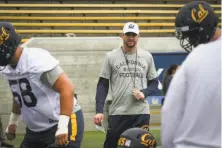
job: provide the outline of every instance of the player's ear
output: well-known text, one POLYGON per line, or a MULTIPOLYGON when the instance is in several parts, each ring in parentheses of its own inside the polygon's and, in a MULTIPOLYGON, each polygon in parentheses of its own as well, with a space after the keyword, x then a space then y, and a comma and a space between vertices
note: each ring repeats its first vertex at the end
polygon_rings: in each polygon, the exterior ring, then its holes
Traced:
POLYGON ((122 34, 121 32, 120 36, 123 40, 125 34, 123 32, 122 34))

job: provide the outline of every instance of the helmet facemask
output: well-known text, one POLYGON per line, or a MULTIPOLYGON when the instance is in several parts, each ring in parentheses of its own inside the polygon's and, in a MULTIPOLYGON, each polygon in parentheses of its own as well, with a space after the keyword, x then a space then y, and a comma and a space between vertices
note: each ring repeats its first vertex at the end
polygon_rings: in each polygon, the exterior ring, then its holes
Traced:
POLYGON ((200 39, 197 31, 196 33, 189 31, 186 32, 178 31, 176 33, 176 38, 180 40, 180 44, 182 48, 184 48, 187 52, 191 52, 194 46, 195 48, 199 43, 200 39))
POLYGON ((4 67, 9 64, 10 59, 12 58, 14 54, 16 49, 18 46, 16 45, 16 41, 13 42, 15 43, 11 42, 7 42, 9 43, 8 45, 3 43, 3 44, 0 45, 0 66, 4 66, 4 67))
POLYGON ((193 29, 190 29, 190 31, 188 26, 186 27, 178 27, 176 33, 176 38, 180 40, 180 44, 182 48, 184 48, 187 52, 191 52, 193 48, 198 46, 200 44, 206 43, 210 41, 211 37, 212 38, 215 31, 216 27, 208 27, 208 30, 205 29, 205 31, 202 27, 198 27, 193 29), (184 29, 185 28, 187 29, 184 29))

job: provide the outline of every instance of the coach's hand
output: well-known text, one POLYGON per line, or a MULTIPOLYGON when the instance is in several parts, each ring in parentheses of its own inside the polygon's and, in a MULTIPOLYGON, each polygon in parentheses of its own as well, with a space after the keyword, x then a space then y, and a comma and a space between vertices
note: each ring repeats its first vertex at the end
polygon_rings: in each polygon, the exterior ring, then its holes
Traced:
POLYGON ((132 91, 134 97, 138 100, 144 99, 145 97, 146 96, 142 93, 144 92, 141 92, 141 91, 137 89, 133 89, 133 93, 132 91))
POLYGON ((10 124, 12 125, 8 125, 8 127, 6 129, 5 134, 8 140, 10 140, 10 141, 15 139, 16 137, 16 133, 17 125, 15 124, 10 124))
POLYGON ((104 119, 104 114, 102 113, 97 113, 94 117, 93 121, 95 122, 93 123, 99 126, 101 126, 104 119))

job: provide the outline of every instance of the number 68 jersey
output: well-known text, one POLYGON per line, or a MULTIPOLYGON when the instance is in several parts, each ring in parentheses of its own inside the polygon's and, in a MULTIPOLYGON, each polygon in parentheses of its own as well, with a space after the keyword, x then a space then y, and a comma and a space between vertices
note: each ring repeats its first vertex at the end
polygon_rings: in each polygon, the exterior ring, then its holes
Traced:
MULTIPOLYGON (((49 71, 56 67, 59 63, 49 52, 43 49, 37 48, 24 48, 20 58, 15 69, 8 65, 2 72, 4 78, 8 80, 12 93, 14 100, 20 105, 22 118, 25 123, 30 130, 37 132, 43 131, 48 129, 58 123, 60 112, 60 95, 56 91, 46 84, 43 83, 40 79, 41 75, 45 72, 49 71)), ((75 98, 74 98, 74 104, 73 113, 81 109, 75 98)))

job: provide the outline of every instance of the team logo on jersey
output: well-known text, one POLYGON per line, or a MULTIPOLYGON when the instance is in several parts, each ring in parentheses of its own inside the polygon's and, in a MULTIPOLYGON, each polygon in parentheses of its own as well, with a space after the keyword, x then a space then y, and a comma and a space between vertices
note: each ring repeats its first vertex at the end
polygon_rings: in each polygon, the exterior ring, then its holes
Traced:
POLYGON ((196 10, 194 7, 191 12, 191 16, 194 21, 194 22, 199 23, 200 23, 205 19, 208 14, 208 11, 204 9, 203 5, 201 4, 199 4, 199 10, 196 10))
POLYGON ((57 121, 59 120, 48 119, 48 120, 50 124, 55 123, 59 122, 57 121))
POLYGON ((7 33, 4 27, 2 27, 2 33, 0 35, 0 45, 1 45, 5 42, 3 41, 7 41, 9 39, 10 35, 8 34, 7 33))

